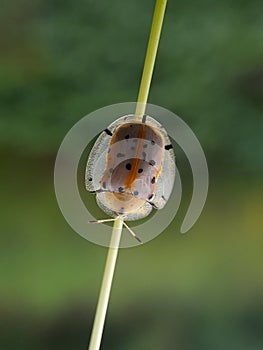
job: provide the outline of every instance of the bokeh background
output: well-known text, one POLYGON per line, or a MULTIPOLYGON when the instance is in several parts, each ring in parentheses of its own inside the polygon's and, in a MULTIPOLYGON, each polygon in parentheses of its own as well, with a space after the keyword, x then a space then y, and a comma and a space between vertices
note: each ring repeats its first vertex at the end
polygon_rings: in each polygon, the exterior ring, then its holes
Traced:
MULTIPOLYGON (((262 123, 263 101, 263 2, 259 0, 248 1, 238 0, 169 1, 150 95, 149 102, 168 108, 183 118, 197 135, 206 153, 210 172, 210 190, 205 210, 196 225, 184 236, 178 232, 191 197, 191 172, 182 152, 178 151, 178 163, 183 179, 183 203, 174 221, 162 235, 141 247, 121 250, 119 256, 102 345, 102 349, 146 349, 215 350, 219 349, 258 350, 263 348, 263 259, 262 178, 263 172, 262 123)), ((69 0, 2 0, 0 15, 0 92, 1 216, 0 295, 0 349, 64 349, 85 349, 88 343, 97 301, 107 250, 83 239, 67 225, 57 206, 53 185, 53 170, 56 152, 65 134, 81 117, 98 108, 111 104, 136 100, 154 5, 154 0, 113 1, 69 0)))

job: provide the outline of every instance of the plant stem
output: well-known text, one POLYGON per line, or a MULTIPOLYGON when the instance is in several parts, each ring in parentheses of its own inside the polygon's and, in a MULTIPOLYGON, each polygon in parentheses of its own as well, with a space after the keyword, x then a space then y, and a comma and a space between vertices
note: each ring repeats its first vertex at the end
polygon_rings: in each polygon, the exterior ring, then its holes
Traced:
POLYGON ((154 65, 156 57, 162 26, 167 0, 156 0, 156 3, 154 13, 148 45, 145 59, 142 77, 138 95, 135 115, 136 115, 138 119, 142 119, 145 112, 149 91, 153 73, 154 65))
POLYGON ((122 232, 123 222, 121 218, 117 218, 114 223, 110 244, 103 277, 97 308, 94 323, 90 341, 89 350, 99 350, 103 331, 105 319, 111 288, 114 272, 116 262, 118 253, 119 244, 122 232))

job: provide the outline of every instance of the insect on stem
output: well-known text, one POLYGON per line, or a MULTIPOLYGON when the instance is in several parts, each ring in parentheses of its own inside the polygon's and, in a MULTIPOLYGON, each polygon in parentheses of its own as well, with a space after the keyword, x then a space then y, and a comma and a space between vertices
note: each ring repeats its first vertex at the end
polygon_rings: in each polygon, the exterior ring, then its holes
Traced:
MULTIPOLYGON (((89 350, 99 350, 102 336, 111 287, 118 251, 121 234, 123 225, 127 228, 134 237, 141 243, 141 241, 123 221, 121 218, 117 218, 114 222, 113 230, 104 273, 101 289, 94 322, 89 348, 89 350)), ((145 112, 153 71, 155 61, 159 42, 162 25, 166 6, 167 0, 156 0, 156 2, 149 40, 145 60, 137 102, 135 114, 138 120, 142 119, 145 112)))

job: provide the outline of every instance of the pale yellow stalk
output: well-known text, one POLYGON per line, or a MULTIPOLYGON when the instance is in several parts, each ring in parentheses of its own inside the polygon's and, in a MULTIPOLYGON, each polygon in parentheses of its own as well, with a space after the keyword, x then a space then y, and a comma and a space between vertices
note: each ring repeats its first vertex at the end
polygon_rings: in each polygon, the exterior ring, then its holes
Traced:
POLYGON ((165 11, 167 0, 157 0, 156 3, 154 13, 148 45, 144 65, 143 72, 140 85, 135 114, 138 119, 142 119, 143 115, 144 115, 148 98, 153 72, 159 42, 165 11))

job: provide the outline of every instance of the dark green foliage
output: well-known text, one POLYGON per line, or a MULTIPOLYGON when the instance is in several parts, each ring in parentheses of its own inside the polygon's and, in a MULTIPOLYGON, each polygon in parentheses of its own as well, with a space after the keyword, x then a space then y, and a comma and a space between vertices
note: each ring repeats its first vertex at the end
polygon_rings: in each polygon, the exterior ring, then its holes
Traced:
MULTIPOLYGON (((0 127, 1 147, 17 148, 26 153, 46 154, 55 153, 64 134, 79 119, 93 110, 109 104, 136 100, 153 10, 154 1, 77 1, 39 0, 9 1, 5 0, 1 10, 1 55, 0 82, 1 116, 0 127)), ((164 25, 149 102, 169 108, 185 119, 197 134, 209 157, 210 163, 223 165, 239 171, 262 171, 262 148, 260 144, 263 128, 262 114, 263 110, 263 70, 262 19, 263 7, 261 1, 212 1, 202 0, 198 2, 169 2, 164 25)))

